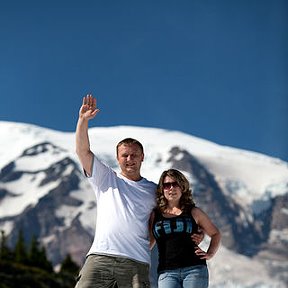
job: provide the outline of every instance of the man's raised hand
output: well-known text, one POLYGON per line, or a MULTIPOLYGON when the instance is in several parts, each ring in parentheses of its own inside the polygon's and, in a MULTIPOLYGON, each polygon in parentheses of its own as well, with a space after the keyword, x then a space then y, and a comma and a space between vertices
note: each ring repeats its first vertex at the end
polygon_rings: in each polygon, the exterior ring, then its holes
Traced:
POLYGON ((96 98, 91 95, 93 94, 87 94, 83 99, 82 105, 79 112, 79 117, 89 120, 95 117, 96 115, 100 110, 97 108, 96 103, 96 98))

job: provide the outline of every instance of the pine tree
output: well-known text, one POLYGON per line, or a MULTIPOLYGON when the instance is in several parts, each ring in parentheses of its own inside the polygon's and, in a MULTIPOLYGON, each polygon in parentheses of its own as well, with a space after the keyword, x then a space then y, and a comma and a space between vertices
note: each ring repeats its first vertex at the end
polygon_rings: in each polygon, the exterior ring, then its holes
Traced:
POLYGON ((61 265, 60 272, 61 273, 68 273, 73 275, 77 275, 79 271, 79 267, 72 259, 70 255, 71 254, 67 254, 61 265))
POLYGON ((48 260, 45 247, 41 247, 43 248, 40 248, 39 260, 39 264, 38 267, 49 272, 54 272, 52 263, 48 260))
POLYGON ((38 267, 39 265, 40 252, 39 243, 35 235, 33 235, 32 239, 31 239, 29 252, 28 256, 29 260, 29 265, 31 266, 38 267))
POLYGON ((5 233, 2 229, 1 231, 0 248, 0 261, 10 261, 12 257, 12 252, 7 245, 7 236, 6 238, 5 233))
POLYGON ((20 229, 19 232, 18 237, 15 248, 15 262, 23 264, 26 264, 28 260, 28 257, 25 243, 22 229, 20 229))

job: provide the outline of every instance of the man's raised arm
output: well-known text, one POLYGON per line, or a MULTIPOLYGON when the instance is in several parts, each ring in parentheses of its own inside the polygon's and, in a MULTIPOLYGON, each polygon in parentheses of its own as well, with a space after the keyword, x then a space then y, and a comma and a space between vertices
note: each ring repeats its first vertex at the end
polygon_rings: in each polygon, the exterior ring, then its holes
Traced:
POLYGON ((90 144, 88 134, 88 124, 89 120, 93 119, 100 110, 96 107, 96 98, 89 94, 83 98, 82 106, 80 108, 79 112, 79 116, 76 129, 76 152, 83 168, 87 174, 91 176, 92 170, 93 154, 90 149, 90 144))

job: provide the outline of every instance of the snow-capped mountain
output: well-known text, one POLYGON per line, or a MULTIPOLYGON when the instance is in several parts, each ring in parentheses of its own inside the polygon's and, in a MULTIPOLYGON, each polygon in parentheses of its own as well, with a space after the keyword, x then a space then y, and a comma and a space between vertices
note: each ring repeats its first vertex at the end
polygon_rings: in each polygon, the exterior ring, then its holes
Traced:
MULTIPOLYGON (((194 198, 197 204, 207 212, 222 232, 222 245, 217 255, 208 262, 210 274, 210 287, 286 287, 288 282, 288 224, 287 200, 288 194, 288 166, 286 162, 257 153, 223 146, 179 132, 152 128, 118 126, 89 128, 91 149, 98 157, 118 171, 118 165, 115 157, 117 143, 124 138, 131 137, 138 139, 144 146, 145 158, 142 168, 142 175, 148 179, 157 182, 163 170, 173 167, 182 171, 189 179, 192 185, 194 198)), ((50 259, 57 266, 69 251, 74 260, 81 264, 92 242, 97 205, 91 188, 84 177, 75 153, 74 133, 62 132, 23 123, 0 122, 0 229, 4 230, 11 244, 15 243, 20 227, 24 232, 27 240, 34 235, 45 245, 50 259)), ((155 276, 156 252, 152 251, 152 275, 155 276)))

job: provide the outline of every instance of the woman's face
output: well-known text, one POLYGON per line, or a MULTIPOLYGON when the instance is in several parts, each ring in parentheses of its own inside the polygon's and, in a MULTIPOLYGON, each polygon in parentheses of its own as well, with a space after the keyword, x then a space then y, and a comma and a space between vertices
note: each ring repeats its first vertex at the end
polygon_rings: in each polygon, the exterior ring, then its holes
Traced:
POLYGON ((176 181, 175 180, 175 179, 168 176, 166 176, 163 181, 163 193, 168 202, 171 201, 175 202, 179 202, 182 195, 182 191, 180 187, 176 181))

